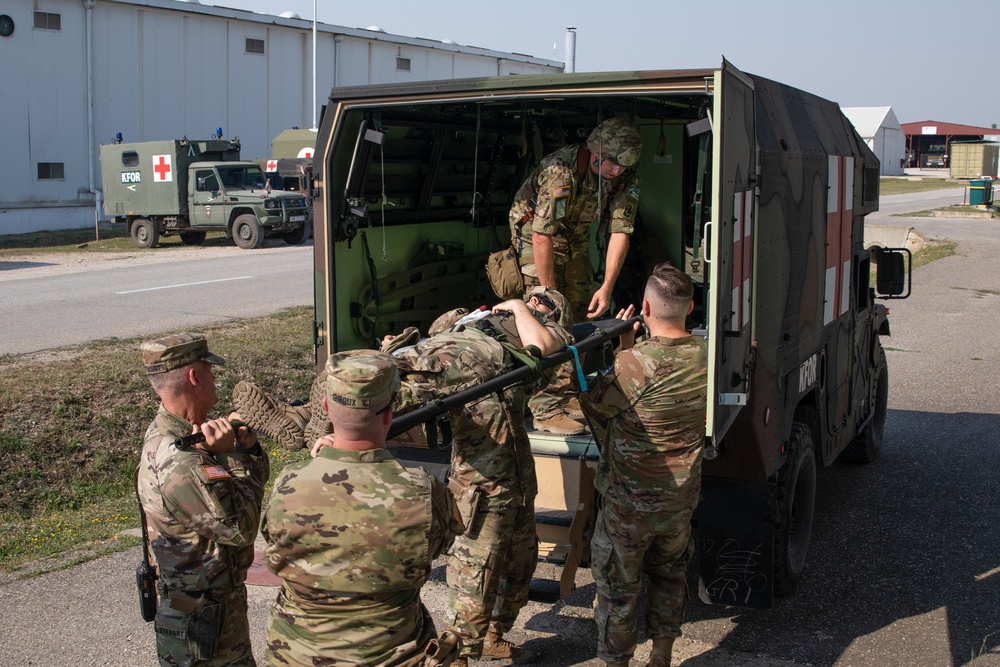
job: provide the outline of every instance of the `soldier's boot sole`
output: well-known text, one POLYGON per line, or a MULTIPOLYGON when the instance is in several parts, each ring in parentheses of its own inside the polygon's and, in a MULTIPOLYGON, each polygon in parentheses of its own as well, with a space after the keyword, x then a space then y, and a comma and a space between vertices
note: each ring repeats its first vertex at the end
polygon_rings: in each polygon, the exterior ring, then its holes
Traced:
POLYGON ((312 447, 319 438, 331 434, 333 429, 328 417, 322 407, 322 400, 325 395, 326 380, 327 370, 323 369, 315 378, 310 390, 308 407, 310 411, 310 416, 304 430, 304 440, 305 446, 312 447))
POLYGON ((235 410, 252 429, 269 437, 283 448, 293 451, 303 448, 303 431, 310 417, 310 410, 304 406, 294 407, 280 402, 255 384, 242 380, 235 387, 233 393, 233 402, 235 410))

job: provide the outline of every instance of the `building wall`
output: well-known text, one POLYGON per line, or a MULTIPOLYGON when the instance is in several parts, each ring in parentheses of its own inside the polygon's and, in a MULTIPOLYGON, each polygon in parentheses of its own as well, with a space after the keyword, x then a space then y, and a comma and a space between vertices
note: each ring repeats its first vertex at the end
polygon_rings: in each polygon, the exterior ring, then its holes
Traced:
MULTIPOLYGON (((86 14, 81 0, 38 0, 5 4, 2 10, 15 20, 15 34, 0 40, 0 114, 5 124, 0 143, 0 234, 86 226, 94 224, 95 189, 100 189, 99 144, 110 142, 119 131, 127 142, 178 138, 205 139, 221 126, 225 137, 239 136, 244 158, 269 157, 271 139, 287 128, 311 126, 314 118, 312 82, 312 22, 260 15, 238 10, 166 0, 96 0, 93 16, 93 142, 88 142, 86 14), (60 14, 61 30, 34 29, 33 10, 60 14), (62 179, 38 179, 39 162, 63 164, 62 179), (247 38, 264 41, 264 53, 247 53, 247 38)), ((331 87, 505 74, 560 73, 563 63, 476 48, 321 24, 317 28, 317 107, 326 103, 331 87), (397 67, 397 58, 409 59, 409 71, 397 67)))
POLYGON ((900 128, 881 127, 874 137, 866 142, 880 160, 880 174, 886 176, 903 175, 904 171, 901 160, 905 160, 906 150, 905 136, 900 128))

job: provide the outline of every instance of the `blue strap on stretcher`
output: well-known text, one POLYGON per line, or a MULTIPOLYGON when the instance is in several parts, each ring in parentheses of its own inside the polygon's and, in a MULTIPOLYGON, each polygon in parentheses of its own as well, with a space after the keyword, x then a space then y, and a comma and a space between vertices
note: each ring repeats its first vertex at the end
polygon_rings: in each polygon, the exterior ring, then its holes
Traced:
POLYGON ((569 345, 565 347, 573 352, 574 360, 574 365, 576 370, 581 392, 586 392, 588 387, 585 376, 582 370, 582 367, 578 351, 575 345, 569 345))

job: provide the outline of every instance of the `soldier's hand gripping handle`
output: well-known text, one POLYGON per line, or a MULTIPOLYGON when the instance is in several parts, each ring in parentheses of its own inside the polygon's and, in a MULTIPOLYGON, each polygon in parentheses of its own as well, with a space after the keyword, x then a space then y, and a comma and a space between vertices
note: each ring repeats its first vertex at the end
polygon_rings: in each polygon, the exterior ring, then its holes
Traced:
MULTIPOLYGON (((176 448, 180 450, 186 449, 194 445, 205 442, 205 434, 200 431, 198 432, 176 438, 173 443, 176 448)), ((245 427, 249 429, 248 425, 239 420, 231 419, 230 423, 235 431, 241 427, 245 427)))

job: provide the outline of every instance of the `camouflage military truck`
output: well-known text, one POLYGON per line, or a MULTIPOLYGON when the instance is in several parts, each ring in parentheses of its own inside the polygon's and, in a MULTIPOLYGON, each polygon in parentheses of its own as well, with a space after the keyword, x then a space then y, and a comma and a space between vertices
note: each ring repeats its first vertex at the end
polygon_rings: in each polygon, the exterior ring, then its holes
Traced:
MULTIPOLYGON (((906 253, 898 249, 867 250, 863 244, 864 215, 878 209, 879 163, 834 103, 766 78, 744 74, 726 62, 715 69, 506 77, 333 89, 324 115, 316 148, 315 252, 316 302, 315 340, 318 365, 333 351, 374 345, 376 338, 414 324, 423 330, 444 309, 496 302, 482 271, 487 254, 510 244, 508 210, 518 187, 543 156, 567 144, 582 142, 599 122, 614 115, 629 118, 642 133, 640 218, 619 283, 633 284, 616 298, 633 299, 652 266, 666 259, 683 268, 697 281, 696 308, 688 324, 708 341, 710 365, 703 492, 696 516, 701 597, 709 602, 765 608, 776 594, 789 593, 804 570, 814 511, 817 468, 842 458, 867 463, 879 454, 887 408, 888 372, 880 337, 890 333, 886 309, 875 298, 908 295, 906 253)), ((572 590, 576 568, 587 563, 589 530, 594 514, 593 470, 597 452, 591 436, 563 437, 533 432, 531 438, 539 481, 536 521, 543 559, 563 563, 560 593, 572 590)), ((413 460, 447 459, 447 434, 429 423, 425 436, 431 450, 399 450, 413 460)), ((592 262, 599 275, 605 240, 600 229, 592 239, 592 262)), ((605 366, 610 357, 608 348, 584 359, 585 372, 605 366)), ((592 324, 576 325, 577 336, 586 335, 592 324)))
POLYGON ((290 244, 300 244, 308 231, 309 212, 304 195, 271 190, 258 163, 240 161, 239 139, 198 141, 174 140, 101 145, 101 156, 105 214, 114 221, 124 223, 135 245, 140 248, 155 248, 161 236, 179 235, 185 245, 201 245, 208 231, 224 231, 240 248, 250 249, 262 247, 266 236, 277 235, 290 244))

